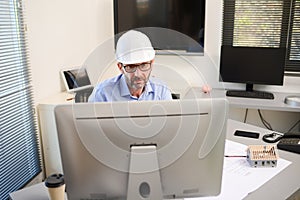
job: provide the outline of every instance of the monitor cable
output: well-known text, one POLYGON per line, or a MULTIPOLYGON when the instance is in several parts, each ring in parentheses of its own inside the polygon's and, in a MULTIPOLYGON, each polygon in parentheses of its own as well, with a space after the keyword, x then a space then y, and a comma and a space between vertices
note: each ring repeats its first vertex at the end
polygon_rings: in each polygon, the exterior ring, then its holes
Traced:
POLYGON ((286 132, 291 132, 300 122, 300 120, 299 120, 286 132))
POLYGON ((244 119, 244 123, 246 123, 248 114, 248 108, 246 108, 245 113, 244 119))
POLYGON ((273 132, 273 129, 270 123, 266 121, 262 115, 261 111, 262 110, 258 109, 258 113, 261 120, 261 121, 265 127, 269 130, 272 130, 273 132))

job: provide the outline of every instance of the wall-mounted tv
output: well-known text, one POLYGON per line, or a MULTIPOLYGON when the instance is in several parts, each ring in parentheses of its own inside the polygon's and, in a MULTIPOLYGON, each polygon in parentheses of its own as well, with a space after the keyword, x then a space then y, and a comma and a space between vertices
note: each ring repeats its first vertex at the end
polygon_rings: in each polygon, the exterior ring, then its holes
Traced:
POLYGON ((205 12, 205 0, 114 0, 114 30, 116 37, 116 42, 120 35, 117 35, 131 29, 138 29, 148 35, 153 45, 156 50, 164 50, 179 51, 191 53, 203 53, 204 46, 205 12))

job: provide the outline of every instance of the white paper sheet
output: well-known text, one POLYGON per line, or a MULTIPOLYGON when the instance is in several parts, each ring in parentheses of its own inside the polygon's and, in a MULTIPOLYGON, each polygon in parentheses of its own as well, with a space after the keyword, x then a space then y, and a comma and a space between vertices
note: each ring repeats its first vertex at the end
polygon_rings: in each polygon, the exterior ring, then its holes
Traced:
MULTIPOLYGON (((247 161, 246 158, 236 157, 225 157, 224 159, 223 174, 221 194, 219 196, 213 197, 189 198, 184 200, 235 200, 239 200, 244 198, 250 193, 256 190, 273 177, 289 165, 292 162, 279 158, 277 163, 277 167, 273 168, 252 168, 247 161)), ((239 143, 228 140, 226 140, 225 149, 225 155, 246 155, 247 146, 239 143)))

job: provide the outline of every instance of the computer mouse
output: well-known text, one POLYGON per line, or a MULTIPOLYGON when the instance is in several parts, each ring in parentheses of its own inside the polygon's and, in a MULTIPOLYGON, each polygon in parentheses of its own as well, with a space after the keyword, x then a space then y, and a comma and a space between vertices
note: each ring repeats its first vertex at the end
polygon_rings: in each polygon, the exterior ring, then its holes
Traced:
POLYGON ((300 107, 300 96, 287 96, 286 98, 285 96, 284 103, 289 105, 294 106, 300 107))

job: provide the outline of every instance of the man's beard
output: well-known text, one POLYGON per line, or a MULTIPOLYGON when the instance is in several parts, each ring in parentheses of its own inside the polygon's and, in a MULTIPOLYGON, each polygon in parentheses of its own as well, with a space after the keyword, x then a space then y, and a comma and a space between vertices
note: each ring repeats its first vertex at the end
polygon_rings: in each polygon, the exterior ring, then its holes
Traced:
POLYGON ((134 90, 136 90, 144 88, 144 87, 147 83, 149 79, 149 76, 145 78, 136 76, 132 77, 131 79, 127 79, 127 83, 129 83, 130 88, 134 90))

